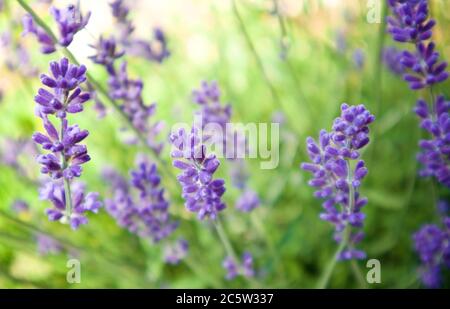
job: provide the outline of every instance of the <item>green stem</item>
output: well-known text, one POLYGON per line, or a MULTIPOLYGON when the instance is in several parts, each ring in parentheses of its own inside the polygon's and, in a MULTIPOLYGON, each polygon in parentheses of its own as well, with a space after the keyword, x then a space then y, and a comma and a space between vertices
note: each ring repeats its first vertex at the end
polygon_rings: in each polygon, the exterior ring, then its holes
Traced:
POLYGON ((354 275, 357 281, 358 281, 359 287, 363 289, 367 288, 367 285, 366 280, 359 267, 356 261, 357 260, 351 260, 351 268, 354 275))
POLYGON ((236 264, 239 264, 239 259, 230 242, 221 222, 220 218, 217 218, 215 222, 214 221, 214 225, 221 241, 224 246, 225 249, 228 256, 229 256, 234 260, 236 264))
POLYGON ((201 278, 206 278, 206 280, 210 283, 213 288, 217 288, 221 287, 221 283, 215 277, 210 275, 210 272, 206 271, 205 270, 202 266, 198 265, 198 263, 193 259, 189 257, 187 257, 183 260, 185 264, 194 274, 195 274, 201 278))
POLYGON ((255 47, 245 26, 245 24, 240 14, 235 0, 232 0, 232 4, 233 12, 238 22, 241 31, 250 50, 254 58, 269 89, 274 100, 276 105, 281 109, 281 101, 265 70, 263 63, 255 47))
MULTIPOLYGON (((317 287, 319 289, 325 289, 327 286, 337 262, 340 255, 346 246, 347 244, 347 237, 344 237, 344 238, 341 242, 330 260, 327 265, 318 282, 317 287)), ((349 230, 348 226, 344 231, 345 234, 348 234, 347 230, 349 230)))

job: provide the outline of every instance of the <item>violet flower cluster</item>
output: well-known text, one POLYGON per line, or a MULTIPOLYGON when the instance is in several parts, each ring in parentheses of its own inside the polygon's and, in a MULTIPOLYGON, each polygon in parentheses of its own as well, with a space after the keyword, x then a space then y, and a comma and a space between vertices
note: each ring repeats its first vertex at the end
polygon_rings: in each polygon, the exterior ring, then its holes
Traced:
POLYGON ((425 176, 432 176, 445 186, 450 187, 450 134, 449 105, 442 96, 435 96, 432 87, 437 84, 444 82, 450 74, 446 71, 447 63, 439 60, 439 54, 435 49, 435 43, 430 40, 432 36, 432 29, 436 24, 435 20, 429 18, 429 12, 428 1, 424 0, 410 1, 388 0, 393 15, 388 18, 389 31, 395 41, 412 43, 415 48, 413 52, 404 50, 401 56, 401 62, 407 69, 404 78, 413 90, 428 88, 430 92, 430 97, 428 105, 424 99, 419 99, 415 110, 421 119, 421 126, 432 135, 429 139, 420 141, 421 151, 418 155, 418 160, 423 166, 420 175, 425 176))
POLYGON ((219 212, 226 208, 221 198, 225 191, 224 183, 224 179, 214 179, 214 174, 219 167, 220 163, 214 154, 208 154, 205 146, 203 142, 203 138, 200 133, 200 129, 193 126, 190 133, 183 129, 178 130, 170 135, 170 140, 174 149, 171 153, 172 158, 174 158, 173 165, 183 171, 177 178, 182 187, 182 196, 185 200, 185 206, 188 211, 197 213, 200 220, 207 218, 215 220, 219 212))
POLYGON ((236 209, 242 212, 250 212, 256 208, 260 207, 260 200, 258 194, 248 186, 248 182, 249 176, 247 167, 245 163, 244 159, 238 159, 229 162, 231 183, 240 191, 240 195, 235 204, 236 209))
POLYGON ((24 30, 23 34, 33 34, 41 45, 40 49, 42 53, 47 54, 53 53, 56 49, 56 45, 58 44, 64 47, 68 47, 73 40, 75 35, 87 25, 90 17, 90 12, 83 16, 80 11, 80 7, 73 5, 69 5, 61 10, 55 7, 51 7, 51 13, 58 27, 59 31, 58 42, 55 42, 51 35, 47 33, 41 26, 40 27, 29 13, 24 16, 22 21, 24 30))
POLYGON ((423 284, 430 288, 437 288, 441 286, 442 282, 442 269, 450 269, 450 217, 444 215, 443 220, 443 228, 433 224, 427 224, 421 227, 422 228, 413 235, 413 239, 415 244, 415 248, 419 255, 422 265, 419 271, 423 284))
POLYGON ((120 107, 131 123, 138 131, 144 135, 149 146, 158 154, 162 151, 163 144, 155 140, 162 129, 164 123, 157 121, 153 123, 149 123, 150 118, 153 116, 156 110, 156 102, 149 105, 145 104, 142 96, 143 86, 143 82, 139 79, 133 79, 129 77, 127 70, 127 62, 123 61, 118 70, 116 67, 116 60, 120 58, 125 54, 124 50, 119 50, 116 40, 113 37, 107 38, 100 37, 99 41, 92 47, 96 49, 96 54, 90 57, 92 61, 105 67, 109 76, 108 83, 111 97, 120 103, 120 107))
POLYGON ((117 42, 120 43, 127 53, 133 56, 141 57, 154 62, 161 63, 170 56, 170 51, 168 50, 167 39, 163 31, 157 27, 153 29, 153 39, 150 41, 134 38, 134 26, 128 16, 129 12, 129 9, 126 5, 123 0, 115 0, 110 4, 113 16, 114 16, 119 34, 116 37, 117 42))
POLYGON ((161 180, 155 164, 149 162, 145 157, 141 156, 137 160, 137 168, 131 171, 131 179, 129 183, 115 171, 107 170, 104 175, 105 180, 111 183, 114 194, 114 198, 105 200, 106 209, 111 216, 115 218, 118 224, 140 237, 147 238, 156 243, 172 234, 179 224, 172 220, 169 213, 169 203, 164 196, 164 190, 161 186, 161 180))
POLYGON ((221 94, 217 82, 213 81, 209 83, 205 81, 203 81, 200 88, 196 90, 194 90, 192 94, 194 103, 198 104, 201 108, 198 112, 202 119, 202 128, 209 124, 213 123, 219 125, 223 129, 225 129, 227 123, 229 123, 231 118, 231 104, 224 105, 220 102, 220 98, 221 94))
POLYGON ((353 246, 361 241, 363 236, 363 232, 354 232, 353 228, 361 228, 365 217, 361 210, 367 204, 368 200, 360 195, 359 190, 362 181, 368 171, 363 160, 359 159, 361 150, 369 143, 369 130, 368 125, 376 119, 363 105, 351 106, 344 103, 341 107, 341 116, 335 119, 331 133, 321 129, 318 143, 311 137, 307 137, 307 149, 312 163, 302 163, 301 168, 313 174, 313 179, 309 181, 310 185, 316 189, 314 196, 325 200, 323 204, 324 211, 320 216, 320 218, 331 223, 335 226, 335 240, 339 242, 346 241, 346 246, 338 257, 343 260, 354 259, 362 259, 366 256, 363 251, 357 249, 353 246), (351 165, 356 159, 356 164, 351 165))
POLYGON ((244 252, 242 256, 242 262, 236 261, 231 256, 227 256, 224 260, 222 264, 223 268, 226 270, 226 274, 225 278, 228 280, 231 280, 235 278, 239 275, 250 278, 254 276, 255 274, 253 263, 253 258, 250 252, 244 252))
POLYGON ((401 63, 402 55, 402 51, 397 49, 397 48, 391 46, 383 49, 382 58, 382 60, 384 64, 390 71, 396 75, 402 75, 405 71, 405 66, 401 63))
POLYGON ((51 221, 70 222, 72 228, 77 229, 79 225, 87 223, 87 219, 84 214, 87 211, 97 212, 101 206, 97 193, 84 194, 84 186, 73 183, 74 188, 70 188, 73 178, 80 177, 82 172, 82 165, 90 160, 86 145, 79 144, 89 135, 87 130, 80 129, 78 125, 68 125, 67 113, 78 113, 83 111, 83 104, 90 99, 89 93, 83 93, 80 87, 86 81, 86 66, 70 64, 68 59, 64 58, 57 62, 50 62, 50 68, 51 76, 45 74, 41 75, 41 81, 47 89, 41 87, 35 97, 36 107, 36 113, 42 120, 45 133, 35 132, 32 137, 35 143, 40 145, 48 153, 37 156, 37 162, 41 164, 41 172, 50 176, 50 181, 44 185, 41 191, 41 198, 51 201, 54 205, 54 209, 47 209, 47 215, 51 221), (58 130, 49 117, 51 116, 60 123, 58 130))
POLYGON ((165 246, 164 251, 164 259, 167 264, 177 265, 178 264, 187 256, 189 248, 189 246, 188 242, 184 239, 178 239, 175 243, 169 244, 165 246))
POLYGON ((222 143, 222 152, 226 158, 231 159, 230 163, 232 183, 242 192, 236 203, 236 209, 245 212, 249 212, 258 207, 260 203, 258 195, 247 186, 248 177, 244 159, 239 158, 238 154, 246 150, 247 144, 244 137, 238 132, 230 132, 226 130, 226 126, 231 120, 232 109, 230 104, 221 104, 221 93, 218 85, 216 81, 209 82, 203 81, 200 88, 193 91, 192 95, 194 103, 199 104, 200 110, 196 112, 201 118, 201 126, 204 130, 208 125, 215 124, 221 128, 222 132, 216 132, 214 127, 212 132, 207 130, 204 131, 206 141, 215 143, 216 142, 222 143))

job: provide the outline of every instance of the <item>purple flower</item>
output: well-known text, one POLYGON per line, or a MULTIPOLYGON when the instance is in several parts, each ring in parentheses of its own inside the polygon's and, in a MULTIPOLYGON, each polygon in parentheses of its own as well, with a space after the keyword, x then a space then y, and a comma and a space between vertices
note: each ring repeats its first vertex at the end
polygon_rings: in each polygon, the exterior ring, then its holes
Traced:
POLYGON ((432 34, 432 29, 436 22, 432 19, 428 19, 429 10, 428 9, 428 0, 415 0, 411 1, 395 0, 388 0, 388 3, 394 16, 389 16, 387 20, 388 24, 388 30, 396 41, 401 42, 408 42, 417 43, 429 39, 432 34))
POLYGON ((90 16, 90 12, 85 16, 82 15, 78 7, 74 5, 69 5, 63 9, 59 9, 54 7, 51 8, 51 13, 58 26, 59 34, 58 42, 55 42, 51 36, 41 27, 35 22, 30 14, 26 14, 23 18, 22 22, 24 30, 23 34, 33 33, 41 46, 41 52, 45 54, 53 53, 56 49, 56 43, 66 48, 73 41, 74 35, 85 27, 89 20, 90 16))
POLYGON ((29 211, 29 207, 28 203, 23 200, 19 199, 18 199, 14 201, 11 206, 12 211, 19 215, 23 213, 27 213, 29 211))
POLYGON ((31 138, 49 153, 37 156, 37 162, 42 165, 41 172, 50 176, 52 180, 45 184, 40 193, 42 199, 52 201, 54 209, 46 209, 50 221, 59 221, 70 224, 73 229, 77 229, 82 224, 87 223, 87 219, 83 214, 87 211, 97 212, 101 204, 98 200, 98 194, 93 192, 85 194, 85 186, 78 183, 71 183, 72 178, 81 176, 82 169, 81 165, 90 160, 86 145, 79 144, 89 135, 88 130, 81 130, 78 125, 68 125, 67 113, 77 113, 83 111, 83 105, 90 97, 89 93, 82 93, 81 87, 85 80, 86 66, 78 66, 70 64, 67 59, 63 58, 58 62, 50 62, 51 77, 44 74, 40 78, 44 85, 50 88, 51 92, 41 88, 35 98, 37 115, 42 119, 45 133, 35 132, 31 138), (48 118, 52 115, 61 122, 59 130, 48 118))
POLYGON ((258 195, 253 191, 249 189, 246 189, 241 195, 237 201, 235 208, 243 212, 250 212, 254 209, 260 206, 260 201, 258 195))
POLYGON ((142 97, 143 84, 141 80, 136 80, 129 78, 127 70, 127 63, 124 61, 121 66, 119 71, 111 75, 108 82, 112 98, 119 101, 121 104, 121 108, 123 111, 129 118, 135 128, 142 133, 146 135, 148 144, 157 154, 162 150, 163 144, 156 141, 157 136, 163 128, 163 123, 158 121, 152 124, 149 124, 149 120, 154 114, 156 110, 156 102, 149 105, 145 104, 142 97))
POLYGON ((42 53, 47 54, 53 53, 56 50, 55 43, 53 40, 40 26, 36 25, 31 15, 25 14, 22 20, 24 30, 23 35, 30 33, 34 34, 39 43, 40 43, 41 47, 40 49, 42 53))
POLYGON ((85 184, 78 182, 71 183, 71 205, 72 209, 68 209, 67 205, 65 188, 61 179, 57 181, 50 181, 44 184, 40 189, 39 193, 40 199, 50 201, 54 207, 46 209, 46 213, 50 221, 59 221, 63 223, 69 223, 74 230, 78 229, 80 225, 88 223, 85 213, 89 211, 95 213, 97 213, 102 204, 99 200, 99 194, 94 192, 85 193, 85 184))
POLYGON ((447 66, 447 62, 439 62, 439 53, 435 51, 435 43, 426 41, 432 38, 432 29, 436 23, 435 20, 428 18, 429 11, 427 0, 410 1, 389 0, 389 4, 393 15, 388 17, 388 29, 394 40, 401 42, 409 42, 414 44, 415 48, 415 52, 403 51, 401 58, 401 64, 410 70, 410 73, 404 74, 404 78, 409 84, 411 89, 416 90, 442 82, 448 78, 448 74, 445 70, 447 66))
POLYGON ((364 258, 364 253, 352 247, 362 239, 362 233, 346 232, 348 226, 361 229, 365 215, 361 211, 363 206, 367 204, 367 199, 360 196, 359 189, 361 182, 366 175, 368 171, 363 160, 358 160, 360 156, 360 150, 369 143, 369 130, 368 125, 376 119, 363 105, 351 106, 344 103, 341 107, 341 116, 335 119, 333 126, 333 130, 329 133, 324 130, 320 131, 319 144, 311 137, 307 137, 307 148, 312 163, 302 163, 301 168, 313 174, 313 179, 309 181, 310 185, 316 189, 314 196, 325 200, 323 204, 324 211, 319 217, 335 225, 335 237, 336 242, 347 241, 348 245, 341 254, 340 259, 364 258), (351 164, 356 160, 356 164, 351 164))
POLYGON ((50 62, 50 70, 52 77, 45 74, 41 74, 41 82, 51 90, 49 91, 43 88, 39 89, 38 93, 35 97, 35 102, 38 103, 38 107, 37 114, 54 114, 61 119, 66 117, 66 112, 71 113, 77 113, 83 111, 83 104, 90 99, 89 93, 85 92, 83 93, 79 86, 86 81, 86 68, 84 65, 78 66, 69 63, 68 58, 63 58, 58 62, 50 62))
POLYGON ((164 251, 164 259, 167 264, 171 264, 174 265, 179 264, 181 260, 182 260, 187 256, 189 248, 189 246, 188 242, 184 239, 180 239, 175 242, 176 243, 170 244, 165 246, 164 251))
POLYGON ((416 90, 442 82, 448 78, 448 72, 444 71, 447 67, 447 62, 439 62, 439 53, 435 51, 435 44, 431 42, 427 44, 423 43, 419 43, 416 47, 415 54, 408 51, 404 51, 400 62, 411 71, 408 73, 404 74, 404 80, 408 82, 411 89, 416 90))
POLYGON ((217 84, 217 82, 213 81, 209 83, 204 80, 201 85, 200 89, 192 91, 193 101, 197 104, 201 106, 201 110, 199 112, 202 118, 202 128, 211 123, 219 124, 222 128, 225 128, 226 124, 230 122, 231 114, 231 107, 228 103, 224 107, 220 101, 220 90, 217 84))
POLYGON ((68 5, 66 8, 60 9, 53 7, 51 8, 51 12, 58 26, 60 35, 59 44, 65 47, 69 46, 73 39, 75 34, 85 27, 89 20, 91 14, 89 11, 86 16, 82 16, 78 6, 72 5, 68 5))
POLYGON ((113 171, 109 170, 104 174, 104 178, 112 184, 112 188, 114 192, 114 198, 106 200, 106 208, 110 215, 116 219, 119 225, 126 228, 131 232, 141 237, 150 239, 154 242, 158 242, 167 237, 177 228, 178 224, 171 219, 169 213, 169 204, 164 195, 164 190, 161 186, 160 181, 160 177, 157 171, 155 164, 151 163, 142 156, 137 159, 137 169, 131 171, 131 178, 130 185, 120 175, 113 171), (132 191, 139 193, 134 197, 132 191))
POLYGON ((255 272, 253 266, 253 258, 250 252, 244 252, 242 256, 242 262, 235 260, 232 256, 227 256, 224 260, 222 264, 223 268, 226 270, 226 274, 225 278, 228 280, 231 280, 235 278, 239 275, 249 278, 254 276, 255 272))
POLYGON ((404 73, 406 68, 405 67, 401 62, 402 56, 402 51, 401 51, 394 47, 388 47, 383 49, 382 60, 383 62, 390 71, 397 75, 400 75, 404 73))
POLYGON ((429 108, 427 103, 423 100, 418 100, 415 110, 416 114, 421 118, 421 127, 430 133, 430 139, 421 140, 419 143, 421 150, 417 157, 418 161, 424 166, 419 172, 422 177, 434 176, 439 182, 448 187, 450 187, 450 106, 450 102, 445 100, 443 96, 439 96, 434 103, 432 108, 429 108))
POLYGON ((406 50, 402 52, 401 62, 408 71, 403 77, 409 84, 411 89, 416 90, 427 87, 430 91, 432 100, 429 104, 423 99, 418 100, 415 110, 417 114, 421 119, 421 127, 431 134, 431 139, 420 141, 421 152, 417 156, 418 161, 424 165, 419 174, 424 177, 432 176, 446 186, 450 188, 450 173, 449 169, 450 147, 450 125, 449 114, 450 106, 443 96, 434 97, 432 85, 445 81, 449 75, 446 71, 447 62, 439 62, 439 53, 435 51, 435 45, 432 41, 427 42, 432 36, 432 29, 436 23, 433 19, 428 19, 428 1, 424 0, 411 1, 389 0, 389 4, 394 16, 389 18, 389 29, 395 40, 402 42, 413 42, 416 50, 412 52, 406 50))
POLYGON ((135 28, 131 21, 128 17, 129 9, 122 0, 116 0, 110 4, 112 13, 116 20, 117 36, 118 41, 126 51, 127 54, 160 63, 170 56, 170 51, 168 50, 167 39, 161 28, 153 28, 153 39, 150 41, 134 38, 133 33, 135 28))
POLYGON ((38 233, 36 236, 37 248, 38 252, 41 256, 45 256, 62 252, 63 248, 61 244, 58 241, 51 237, 44 234, 38 233))
POLYGON ((358 48, 354 50, 352 55, 353 61, 357 69, 360 70, 364 67, 365 61, 365 56, 364 51, 360 48, 358 48))
POLYGON ((171 134, 170 139, 174 147, 171 156, 175 159, 172 164, 177 168, 183 171, 177 178, 182 187, 182 196, 185 200, 185 205, 187 210, 197 213, 200 220, 205 218, 216 219, 218 213, 223 210, 227 206, 222 202, 221 198, 225 191, 224 183, 224 179, 214 179, 213 176, 220 164, 219 160, 212 154, 207 154, 206 147, 203 143, 198 128, 193 127, 189 133, 182 129, 171 134))
POLYGON ((95 55, 89 57, 93 62, 102 65, 107 69, 108 73, 114 75, 115 73, 114 68, 114 64, 116 60, 124 55, 126 53, 122 50, 118 51, 116 40, 112 37, 104 39, 101 35, 96 45, 91 45, 96 51, 95 55))
POLYGON ((450 268, 450 217, 444 217, 444 228, 442 229, 435 225, 431 224, 424 225, 420 230, 413 235, 413 239, 415 243, 415 248, 420 258, 422 265, 420 269, 420 275, 425 286, 432 288, 438 288, 441 283, 441 269, 450 268))

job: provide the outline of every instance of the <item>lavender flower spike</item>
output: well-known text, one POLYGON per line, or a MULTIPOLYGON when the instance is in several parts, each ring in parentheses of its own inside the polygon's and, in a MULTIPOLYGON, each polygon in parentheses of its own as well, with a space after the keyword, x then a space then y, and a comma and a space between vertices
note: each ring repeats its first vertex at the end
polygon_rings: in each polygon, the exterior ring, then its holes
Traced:
POLYGON ((185 200, 185 206, 189 211, 198 213, 198 218, 201 220, 205 218, 209 218, 215 220, 219 212, 225 209, 226 205, 222 202, 221 198, 225 191, 224 183, 224 179, 213 179, 213 176, 220 164, 219 160, 212 154, 207 155, 206 146, 201 142, 202 138, 199 133, 199 128, 193 127, 189 133, 182 129, 171 134, 170 139, 174 147, 171 156, 175 159, 172 164, 177 168, 183 171, 177 178, 183 189, 182 195, 185 200))
POLYGON ((444 223, 444 228, 442 229, 435 225, 431 224, 425 225, 417 232, 412 236, 415 243, 415 248, 419 255, 422 264, 420 271, 421 279, 425 286, 432 288, 438 288, 441 284, 441 270, 445 268, 450 268, 450 217, 446 217, 443 219, 444 223))
POLYGON ((242 256, 242 263, 234 260, 231 256, 227 256, 223 261, 222 266, 226 270, 226 274, 225 278, 228 280, 231 280, 235 278, 239 275, 249 278, 254 277, 255 273, 253 265, 253 258, 250 252, 244 252, 242 256))
POLYGON ((137 169, 131 171, 131 180, 129 185, 126 180, 114 171, 107 171, 103 177, 112 184, 114 192, 114 198, 106 200, 106 208, 110 215, 116 219, 118 224, 133 233, 144 238, 148 238, 155 243, 167 237, 177 228, 178 224, 170 218, 169 211, 169 204, 164 195, 164 190, 160 184, 160 178, 155 164, 149 162, 144 156, 140 156, 137 161, 137 169), (139 193, 134 197, 133 192, 139 193))
POLYGON ((317 188, 315 197, 325 200, 323 204, 324 212, 320 215, 321 219, 331 222, 335 227, 335 240, 339 242, 346 241, 347 245, 340 255, 339 259, 361 259, 365 257, 365 253, 354 248, 355 244, 362 240, 363 234, 354 232, 346 227, 361 228, 365 217, 361 210, 363 206, 367 204, 367 199, 360 196, 359 189, 361 182, 366 175, 368 171, 363 160, 358 160, 360 156, 360 150, 369 143, 369 130, 368 125, 376 119, 363 105, 351 106, 344 103, 341 107, 341 116, 335 119, 333 126, 333 130, 329 133, 324 130, 320 131, 319 144, 312 138, 308 136, 307 143, 308 152, 312 163, 301 163, 301 168, 312 173, 314 178, 309 181, 310 186, 317 188), (356 164, 352 168, 352 162, 356 160, 356 164))
POLYGON ((73 39, 75 34, 85 27, 89 20, 91 13, 89 12, 86 16, 82 16, 78 6, 73 5, 69 5, 63 9, 58 9, 54 7, 51 8, 51 12, 56 22, 57 22, 60 34, 59 42, 61 46, 67 47, 71 43, 73 39))
POLYGON ((42 119, 46 133, 35 132, 31 138, 49 153, 37 156, 37 161, 42 165, 41 172, 48 175, 52 178, 41 191, 41 198, 51 201, 55 209, 47 209, 48 220, 55 221, 70 222, 73 229, 77 229, 81 224, 87 223, 87 218, 82 214, 87 211, 97 212, 101 205, 98 201, 98 193, 92 193, 85 194, 84 186, 75 183, 71 184, 71 180, 75 177, 80 177, 82 172, 82 165, 90 160, 86 145, 79 144, 89 135, 88 130, 82 130, 76 125, 68 125, 67 113, 77 113, 83 111, 83 105, 90 97, 89 93, 83 93, 81 87, 86 79, 86 66, 77 66, 69 63, 68 59, 64 58, 57 62, 50 62, 50 70, 53 76, 41 75, 41 82, 50 89, 40 88, 35 98, 37 115, 42 119), (51 116, 59 120, 61 126, 57 128, 49 118, 51 116))
POLYGON ((37 25, 30 14, 25 14, 22 20, 23 28, 24 28, 23 35, 30 33, 34 34, 41 45, 40 51, 45 54, 49 54, 53 53, 56 49, 55 44, 56 44, 50 36, 46 33, 44 29, 37 25))

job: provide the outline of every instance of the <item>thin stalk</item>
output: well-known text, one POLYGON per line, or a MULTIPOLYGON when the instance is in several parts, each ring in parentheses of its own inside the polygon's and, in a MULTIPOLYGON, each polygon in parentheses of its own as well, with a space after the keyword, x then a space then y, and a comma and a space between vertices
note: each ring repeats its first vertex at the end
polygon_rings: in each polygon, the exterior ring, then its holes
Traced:
MULTIPOLYGON (((351 226, 347 223, 344 229, 343 233, 343 237, 335 253, 332 258, 328 263, 318 283, 317 288, 322 289, 326 288, 336 265, 339 257, 342 252, 348 244, 351 234, 351 226)), ((354 188, 352 184, 352 175, 350 163, 348 160, 346 160, 348 173, 347 178, 347 182, 349 187, 348 200, 348 211, 350 214, 353 210, 355 202, 355 192, 354 188)))
POLYGON ((276 104, 280 108, 282 108, 281 101, 277 92, 272 84, 265 69, 262 61, 255 47, 247 30, 244 22, 240 14, 235 0, 232 0, 232 4, 233 12, 238 23, 241 31, 249 48, 266 83, 276 104))
POLYGON ((231 244, 221 222, 220 218, 216 218, 218 219, 214 222, 214 225, 221 241, 226 251, 228 256, 229 256, 234 260, 236 264, 239 264, 239 260, 238 257, 231 244))
MULTIPOLYGON (((69 225, 70 223, 70 219, 72 212, 72 202, 71 193, 70 180, 63 176, 64 182, 64 188, 66 204, 67 205, 66 210, 66 217, 68 221, 69 225)), ((62 168, 63 170, 67 168, 68 164, 64 151, 61 152, 62 160, 62 168)), ((61 134, 61 140, 65 139, 64 138, 64 121, 65 120, 61 119, 61 131, 60 136, 61 134)), ((66 96, 66 101, 67 99, 67 94, 66 96)))
POLYGON ((206 271, 205 270, 202 266, 198 265, 195 260, 189 257, 187 257, 183 260, 185 264, 194 274, 195 274, 202 278, 206 278, 213 288, 217 288, 221 287, 221 282, 215 278, 216 277, 210 275, 210 272, 206 271))
MULTIPOLYGON (((348 242, 344 239, 343 239, 336 250, 334 254, 328 263, 318 282, 317 287, 319 289, 325 289, 327 286, 338 260, 338 258, 346 246, 348 242)), ((345 229, 348 230, 348 227, 345 229)))
POLYGON ((358 282, 360 288, 364 289, 367 288, 367 284, 363 274, 362 273, 356 261, 357 260, 351 260, 351 268, 354 276, 358 282))

